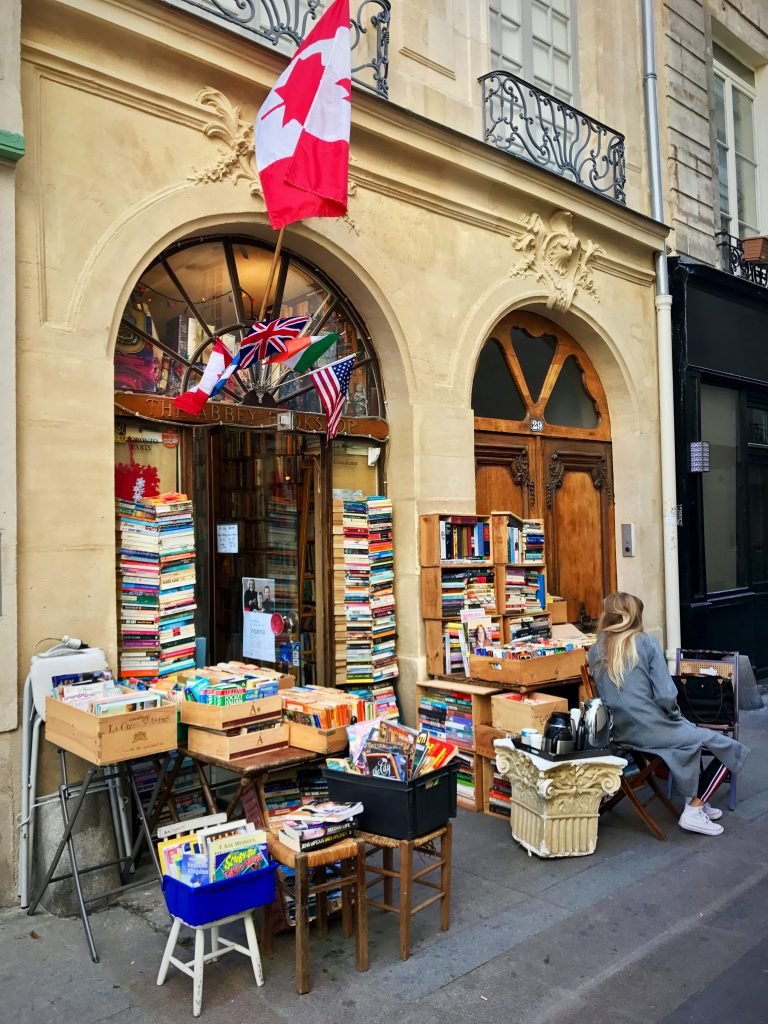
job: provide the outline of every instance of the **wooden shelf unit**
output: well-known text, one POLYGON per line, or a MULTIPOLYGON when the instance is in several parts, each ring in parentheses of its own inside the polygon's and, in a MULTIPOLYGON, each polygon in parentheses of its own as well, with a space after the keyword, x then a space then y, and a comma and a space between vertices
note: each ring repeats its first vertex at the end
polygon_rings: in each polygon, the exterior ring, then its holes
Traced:
POLYGON ((445 675, 444 623, 458 621, 460 612, 446 616, 443 604, 443 583, 446 575, 461 569, 486 570, 493 578, 495 600, 492 606, 471 603, 468 607, 482 607, 487 615, 499 624, 500 642, 505 644, 510 640, 512 623, 523 618, 547 616, 546 597, 546 558, 535 562, 525 561, 524 529, 531 526, 544 534, 543 520, 523 519, 509 512, 494 512, 487 516, 472 516, 432 513, 420 516, 420 547, 422 616, 425 625, 427 670, 432 677, 445 675), (487 524, 490 543, 488 557, 462 560, 442 558, 441 540, 448 522, 458 525, 487 524), (507 572, 510 568, 540 575, 544 604, 535 609, 508 611, 506 605, 507 572), (508 562, 510 525, 520 530, 520 561, 508 562))
MULTIPOLYGON (((472 733, 471 745, 457 744, 462 754, 469 755, 472 759, 472 769, 474 776, 474 799, 471 800, 458 796, 458 804, 468 810, 479 811, 483 809, 483 790, 479 773, 481 757, 479 753, 475 727, 479 725, 486 726, 491 725, 491 696, 501 691, 494 688, 467 682, 460 682, 449 679, 435 680, 416 684, 416 693, 419 711, 419 727, 422 721, 420 709, 422 697, 431 693, 457 693, 469 698, 471 703, 472 733)), ((444 733, 437 738, 448 739, 444 733)), ((452 736, 448 741, 455 742, 452 736)))

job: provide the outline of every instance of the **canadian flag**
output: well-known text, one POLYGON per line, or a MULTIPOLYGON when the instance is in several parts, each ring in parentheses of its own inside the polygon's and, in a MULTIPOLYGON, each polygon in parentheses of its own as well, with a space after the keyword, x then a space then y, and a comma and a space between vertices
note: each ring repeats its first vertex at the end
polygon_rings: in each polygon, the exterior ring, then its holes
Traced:
POLYGON ((275 229, 308 217, 341 217, 347 211, 350 122, 351 118, 351 65, 349 0, 334 0, 298 49, 293 59, 278 80, 257 114, 255 125, 256 159, 269 219, 275 229))
POLYGON ((198 415, 208 400, 216 384, 233 359, 232 354, 220 338, 216 338, 203 374, 198 383, 174 399, 174 406, 180 410, 193 415, 198 415))

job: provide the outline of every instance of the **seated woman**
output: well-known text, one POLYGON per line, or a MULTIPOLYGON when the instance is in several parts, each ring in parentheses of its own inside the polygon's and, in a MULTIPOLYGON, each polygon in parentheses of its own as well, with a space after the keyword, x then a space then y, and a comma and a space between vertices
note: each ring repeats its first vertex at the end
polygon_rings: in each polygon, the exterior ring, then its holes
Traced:
POLYGON ((613 713, 612 737, 615 741, 661 757, 668 767, 676 788, 687 801, 678 823, 684 830, 719 836, 724 830, 715 820, 723 815, 707 802, 728 771, 740 772, 750 748, 721 733, 699 727, 683 718, 677 703, 677 691, 658 642, 643 632, 643 602, 629 593, 616 592, 605 597, 603 615, 598 625, 598 641, 589 652, 589 661, 600 697, 613 713), (714 756, 705 772, 700 773, 702 746, 714 756))

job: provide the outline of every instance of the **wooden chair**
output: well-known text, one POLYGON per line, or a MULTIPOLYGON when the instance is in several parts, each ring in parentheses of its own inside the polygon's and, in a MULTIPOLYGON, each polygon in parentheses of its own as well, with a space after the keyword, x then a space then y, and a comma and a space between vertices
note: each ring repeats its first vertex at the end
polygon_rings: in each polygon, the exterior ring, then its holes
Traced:
POLYGON ((450 925, 450 910, 452 847, 452 827, 450 823, 426 835, 411 839, 397 839, 358 830, 357 837, 364 844, 367 858, 382 850, 382 867, 372 864, 366 860, 367 870, 375 879, 367 885, 369 890, 383 881, 383 901, 367 897, 368 905, 399 915, 401 961, 410 957, 410 933, 412 916, 433 903, 440 901, 440 930, 447 931, 450 925), (414 893, 418 885, 436 891, 414 906, 414 893), (429 859, 427 865, 414 872, 414 852, 429 859), (397 879, 399 884, 398 903, 394 904, 393 879, 397 879), (424 877, 439 869, 439 881, 424 877), (397 870, 393 867, 395 850, 400 854, 397 870))
MULTIPOLYGON (((625 769, 618 792, 601 806, 601 813, 612 809, 626 797, 648 829, 661 841, 667 841, 667 836, 648 812, 647 807, 654 799, 658 799, 677 820, 679 813, 660 785, 657 776, 659 769, 667 769, 662 757, 614 741, 614 745, 621 754, 629 755, 636 766, 638 771, 629 772, 625 769), (637 794, 647 787, 652 793, 642 801, 637 794)), ((581 671, 583 689, 592 697, 599 697, 589 665, 583 665, 581 671)))
MULTIPOLYGON (((290 896, 294 900, 295 918, 296 990, 300 995, 310 991, 309 950, 309 900, 314 895, 316 912, 317 932, 319 936, 327 935, 328 919, 328 892, 339 888, 341 892, 343 936, 348 939, 355 931, 356 941, 356 964, 359 971, 368 971, 368 935, 364 846, 354 838, 343 840, 328 847, 307 853, 297 853, 279 841, 274 833, 268 835, 271 859, 295 872, 295 888, 291 891, 277 870, 277 884, 282 896, 290 896), (340 877, 329 870, 338 862, 340 866, 340 877), (355 925, 353 930, 353 894, 355 925)), ((265 954, 271 951, 271 915, 266 914, 261 946, 265 954)))

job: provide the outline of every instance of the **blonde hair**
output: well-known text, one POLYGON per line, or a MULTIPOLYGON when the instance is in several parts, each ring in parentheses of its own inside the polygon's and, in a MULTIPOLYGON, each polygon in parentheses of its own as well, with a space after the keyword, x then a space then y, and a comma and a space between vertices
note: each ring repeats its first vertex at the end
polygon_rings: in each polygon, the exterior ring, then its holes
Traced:
POLYGON ((622 689, 626 674, 636 666, 638 657, 635 639, 643 630, 642 614, 643 610, 643 602, 638 598, 625 592, 613 592, 604 599, 604 609, 598 624, 598 633, 602 638, 602 657, 609 675, 618 689, 622 689))

